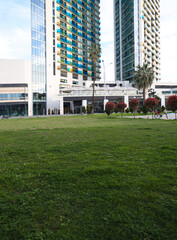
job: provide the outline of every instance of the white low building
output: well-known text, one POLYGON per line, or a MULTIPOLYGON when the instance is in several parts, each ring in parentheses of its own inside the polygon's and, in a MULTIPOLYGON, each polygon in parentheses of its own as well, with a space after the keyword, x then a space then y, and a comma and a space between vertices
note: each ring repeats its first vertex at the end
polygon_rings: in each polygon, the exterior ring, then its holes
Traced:
POLYGON ((32 99, 31 76, 31 62, 27 60, 14 60, 1 59, 0 62, 0 115, 9 115, 13 116, 26 115, 32 116, 32 99))
POLYGON ((158 82, 157 84, 156 82, 155 89, 156 95, 160 97, 162 100, 162 105, 166 106, 166 103, 169 96, 173 95, 177 95, 177 83, 172 82, 170 83, 171 82, 167 83, 163 82, 158 82))
MULTIPOLYGON (((32 116, 33 114, 33 104, 36 99, 32 99, 32 75, 31 62, 26 60, 0 60, 0 115, 21 116, 21 115, 32 116)), ((93 90, 91 81, 87 82, 87 86, 82 87, 76 86, 70 86, 63 84, 61 87, 60 83, 55 83, 55 87, 49 83, 51 83, 51 78, 47 86, 47 99, 46 104, 48 109, 42 113, 45 115, 58 114, 81 113, 83 107, 87 108, 88 105, 92 106, 92 98, 93 90)), ((95 86, 95 112, 104 112, 105 105, 108 101, 115 102, 122 101, 126 103, 128 108, 130 99, 137 98, 142 104, 143 100, 142 91, 139 91, 128 82, 110 82, 96 81, 95 86)), ((177 94, 177 84, 156 83, 153 93, 161 98, 161 105, 165 106, 169 96, 173 94, 177 94)))

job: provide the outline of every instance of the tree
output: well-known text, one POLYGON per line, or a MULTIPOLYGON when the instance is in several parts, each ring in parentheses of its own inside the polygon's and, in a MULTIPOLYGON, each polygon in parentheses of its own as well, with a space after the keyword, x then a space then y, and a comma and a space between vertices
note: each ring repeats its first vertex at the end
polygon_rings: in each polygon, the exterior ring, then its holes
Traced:
POLYGON ((132 99, 129 103, 130 107, 133 111, 134 113, 134 119, 135 117, 135 112, 137 108, 138 107, 140 102, 136 99, 132 99))
POLYGON ((177 109, 177 95, 172 95, 174 96, 170 96, 167 101, 167 104, 168 108, 174 112, 175 112, 175 119, 177 119, 176 113, 177 109))
POLYGON ((152 88, 148 90, 148 93, 149 97, 155 97, 156 96, 156 92, 155 89, 152 88))
POLYGON ((153 117, 153 113, 156 106, 157 108, 158 104, 158 100, 155 98, 149 98, 145 100, 144 105, 152 110, 152 119, 153 117))
POLYGON ((94 43, 92 47, 92 48, 89 49, 89 54, 91 61, 92 59, 94 73, 93 80, 93 88, 92 103, 92 113, 94 113, 94 101, 95 89, 96 73, 96 64, 99 60, 100 55, 101 51, 100 45, 98 45, 94 43))
POLYGON ((149 111, 149 108, 147 106, 143 105, 141 108, 142 112, 146 115, 149 111))
POLYGON ((126 106, 127 108, 127 104, 123 103, 125 102, 121 102, 117 104, 116 107, 117 108, 120 113, 121 111, 121 117, 123 117, 123 111, 124 113, 126 106))
POLYGON ((92 107, 89 105, 87 105, 87 114, 91 114, 92 111, 91 110, 92 107))
POLYGON ((110 102, 108 102, 105 107, 105 111, 108 116, 112 114, 113 113, 116 106, 114 103, 110 102))
POLYGON ((154 78, 154 76, 153 69, 146 64, 144 63, 142 67, 140 65, 138 66, 136 71, 135 72, 134 79, 136 87, 140 90, 142 89, 143 91, 143 103, 145 100, 146 89, 152 85, 154 78))
POLYGON ((125 113, 129 113, 130 111, 130 109, 128 107, 125 111, 127 112, 125 113))
POLYGON ((86 114, 86 109, 84 105, 82 108, 82 113, 85 114, 86 114))

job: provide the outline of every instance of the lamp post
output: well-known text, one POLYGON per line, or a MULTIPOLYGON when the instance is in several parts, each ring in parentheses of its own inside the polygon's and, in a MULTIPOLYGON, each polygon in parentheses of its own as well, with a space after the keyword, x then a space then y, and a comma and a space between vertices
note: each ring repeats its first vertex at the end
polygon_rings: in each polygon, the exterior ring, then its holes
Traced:
MULTIPOLYGON (((104 86, 104 100, 106 100, 106 73, 104 60, 102 60, 103 66, 103 72, 104 86)), ((112 63, 112 62, 108 64, 110 65, 114 63, 112 63)))
MULTIPOLYGON (((105 106, 107 101, 106 96, 106 75, 105 64, 104 60, 102 60, 103 66, 103 72, 104 86, 104 109, 105 111, 105 106)), ((109 65, 110 65, 113 63, 111 62, 109 65)))

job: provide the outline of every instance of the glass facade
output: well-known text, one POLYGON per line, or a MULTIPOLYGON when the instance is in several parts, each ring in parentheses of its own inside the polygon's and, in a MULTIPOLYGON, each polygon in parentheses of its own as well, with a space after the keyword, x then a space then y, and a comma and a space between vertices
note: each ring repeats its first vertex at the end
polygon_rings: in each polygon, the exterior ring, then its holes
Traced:
POLYGON ((160 0, 152 1, 146 0, 142 1, 138 0, 115 0, 115 24, 116 58, 116 80, 133 82, 135 67, 144 63, 146 63, 153 68, 155 80, 160 80, 160 0))
POLYGON ((133 77, 135 66, 135 59, 134 40, 135 36, 134 35, 134 0, 118 0, 116 1, 115 2, 115 21, 116 27, 115 25, 116 43, 116 80, 126 80, 131 82, 133 81, 133 77))
POLYGON ((39 115, 46 114, 46 7, 45 0, 31 0, 31 22, 32 50, 32 80, 33 102, 33 114, 35 115, 39 115))
POLYGON ((0 116, 6 115, 9 116, 13 117, 18 116, 28 116, 28 103, 21 103, 17 102, 19 103, 8 103, 10 104, 6 103, 0 103, 0 116))
POLYGON ((0 101, 9 101, 13 100, 11 101, 17 100, 21 100, 25 101, 23 100, 28 100, 28 94, 24 93, 10 93, 8 94, 0 94, 0 101))

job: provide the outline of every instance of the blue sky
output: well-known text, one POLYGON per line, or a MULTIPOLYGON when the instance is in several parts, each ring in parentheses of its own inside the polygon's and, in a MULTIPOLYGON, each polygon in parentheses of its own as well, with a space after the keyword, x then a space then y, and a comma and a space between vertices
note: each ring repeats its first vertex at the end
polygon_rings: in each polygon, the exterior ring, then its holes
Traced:
MULTIPOLYGON (((0 58, 23 58, 27 59, 30 58, 30 0, 1 0, 0 3, 0 58)), ((177 0, 161 0, 161 65, 162 81, 173 82, 177 82, 177 75, 176 71, 177 59, 177 17, 176 13, 177 5, 177 0)), ((102 57, 105 61, 106 77, 107 80, 114 80, 114 65, 110 63, 114 63, 114 55, 113 14, 113 0, 101 0, 101 28, 102 37, 101 35, 102 45, 102 57)))
POLYGON ((29 59, 30 57, 30 22, 30 0, 3 0, 5 1, 0 1, 0 58, 19 58, 24 59, 22 58, 29 59))

